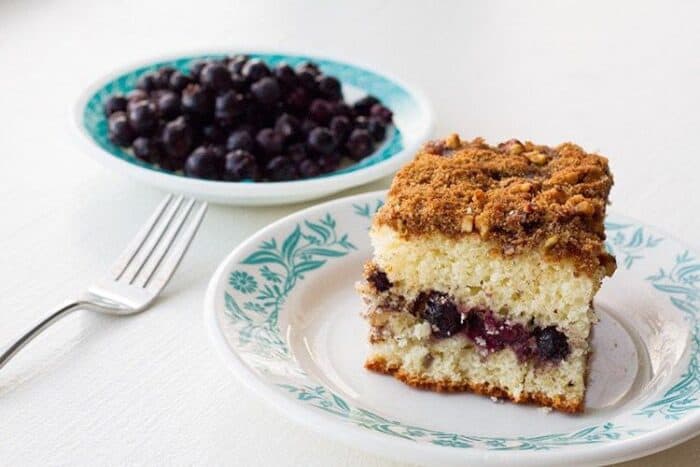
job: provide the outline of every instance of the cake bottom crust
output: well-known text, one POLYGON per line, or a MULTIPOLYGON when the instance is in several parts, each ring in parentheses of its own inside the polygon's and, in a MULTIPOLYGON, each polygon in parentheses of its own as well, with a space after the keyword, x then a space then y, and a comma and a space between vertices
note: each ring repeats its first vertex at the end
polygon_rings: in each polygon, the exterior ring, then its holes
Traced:
POLYGON ((583 399, 574 400, 556 396, 549 396, 539 392, 528 392, 524 391, 516 397, 504 389, 484 383, 477 383, 465 381, 459 382, 433 379, 424 375, 413 374, 406 371, 397 364, 389 364, 385 358, 375 356, 368 359, 365 363, 365 368, 380 373, 390 375, 410 386, 440 392, 470 392, 482 395, 504 399, 523 404, 531 403, 569 413, 583 413, 584 405, 583 399))

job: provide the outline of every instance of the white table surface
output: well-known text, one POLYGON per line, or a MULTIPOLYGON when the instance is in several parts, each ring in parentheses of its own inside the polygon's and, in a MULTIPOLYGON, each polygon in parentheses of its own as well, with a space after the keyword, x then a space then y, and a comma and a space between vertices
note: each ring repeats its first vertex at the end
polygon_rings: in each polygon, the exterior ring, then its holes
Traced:
MULTIPOLYGON (((94 78, 132 61, 184 50, 247 47, 283 48, 376 64, 422 87, 435 107, 438 135, 459 129, 464 136, 482 135, 492 140, 520 137, 553 144, 569 139, 609 156, 617 180, 612 196, 614 209, 661 227, 700 250, 700 198, 697 187, 700 152, 700 55, 699 2, 427 2, 419 7, 406 2, 349 1, 344 3, 251 1, 187 2, 4 0, 0 2, 0 314, 0 346, 12 340, 106 268, 162 197, 162 193, 110 173, 82 155, 69 128, 69 111, 75 96, 94 78)), ((260 227, 303 206, 263 208, 212 207, 191 250, 160 302, 148 313, 121 319, 78 312, 53 328, 0 373, 0 465, 221 465, 390 466, 395 464, 327 440, 288 421, 245 390, 231 376, 210 348, 202 320, 202 297, 209 278, 223 256, 260 227)), ((687 466, 700 464, 700 437, 630 465, 687 466)), ((352 191, 385 188, 388 179, 352 191)))

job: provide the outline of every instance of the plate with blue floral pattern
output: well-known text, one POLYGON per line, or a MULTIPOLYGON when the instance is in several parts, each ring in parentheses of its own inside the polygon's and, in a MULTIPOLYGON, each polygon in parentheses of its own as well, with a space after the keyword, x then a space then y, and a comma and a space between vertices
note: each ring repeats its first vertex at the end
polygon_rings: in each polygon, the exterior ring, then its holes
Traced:
POLYGON ((109 169, 171 192, 183 193, 213 202, 238 205, 267 205, 292 203, 317 198, 355 186, 365 184, 392 173, 414 154, 420 144, 428 138, 433 122, 432 111, 427 101, 416 88, 371 67, 356 65, 340 60, 289 53, 238 50, 225 53, 196 54, 152 60, 145 64, 135 65, 107 76, 88 88, 78 100, 74 110, 74 123, 86 152, 109 169), (172 173, 138 159, 131 152, 113 144, 108 137, 108 122, 103 110, 105 101, 115 93, 125 94, 134 88, 138 78, 163 66, 170 66, 181 71, 187 71, 193 63, 201 60, 218 58, 234 54, 242 54, 261 59, 271 66, 284 62, 292 66, 309 61, 318 64, 322 72, 335 76, 341 81, 346 101, 353 102, 364 95, 374 95, 392 110, 394 124, 389 127, 384 141, 367 157, 356 163, 344 166, 331 173, 304 180, 283 182, 234 182, 206 180, 186 177, 180 173, 172 173))
POLYGON ((367 235, 373 213, 384 203, 384 191, 335 200, 295 213, 259 231, 230 254, 219 267, 211 281, 205 300, 205 319, 216 350, 241 382, 289 417, 327 436, 365 450, 407 462, 440 465, 561 465, 575 460, 578 465, 619 462, 662 450, 700 433, 700 255, 669 235, 642 222, 613 213, 606 218, 607 247, 618 259, 618 269, 612 278, 606 280, 594 303, 600 321, 595 328, 585 412, 580 415, 567 415, 527 406, 496 402, 471 394, 440 394, 413 389, 392 378, 367 371, 362 367, 367 350, 367 328, 360 315, 364 305, 353 288, 372 249, 367 235))

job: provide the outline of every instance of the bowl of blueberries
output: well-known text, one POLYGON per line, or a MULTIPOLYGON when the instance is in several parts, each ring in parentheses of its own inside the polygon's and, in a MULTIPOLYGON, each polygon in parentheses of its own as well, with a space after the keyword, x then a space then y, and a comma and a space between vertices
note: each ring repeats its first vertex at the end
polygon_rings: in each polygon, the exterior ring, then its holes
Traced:
POLYGON ((238 205, 268 205, 298 202, 323 196, 387 176, 399 168, 428 136, 432 125, 432 112, 421 93, 397 80, 369 69, 340 61, 293 54, 243 52, 227 54, 206 54, 158 60, 113 74, 88 89, 79 101, 74 115, 78 130, 90 153, 109 168, 166 190, 183 193, 213 202, 238 205))

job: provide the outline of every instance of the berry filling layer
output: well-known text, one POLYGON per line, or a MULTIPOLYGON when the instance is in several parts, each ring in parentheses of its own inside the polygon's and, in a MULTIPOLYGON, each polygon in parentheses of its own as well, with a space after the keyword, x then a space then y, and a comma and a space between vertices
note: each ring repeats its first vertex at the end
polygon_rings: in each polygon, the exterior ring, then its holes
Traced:
MULTIPOLYGON (((540 327, 533 322, 525 324, 513 322, 500 316, 492 310, 481 306, 466 306, 457 304, 449 294, 437 291, 421 292, 417 299, 406 307, 412 314, 430 323, 433 338, 446 338, 460 334, 466 337, 485 353, 495 352, 509 347, 521 361, 534 359, 543 362, 557 362, 566 358, 571 351, 567 336, 555 326, 540 327)), ((368 283, 379 293, 395 296, 389 290, 393 287, 382 271, 374 271, 368 278, 368 283)), ((394 303, 407 303, 402 297, 393 296, 394 303)))

